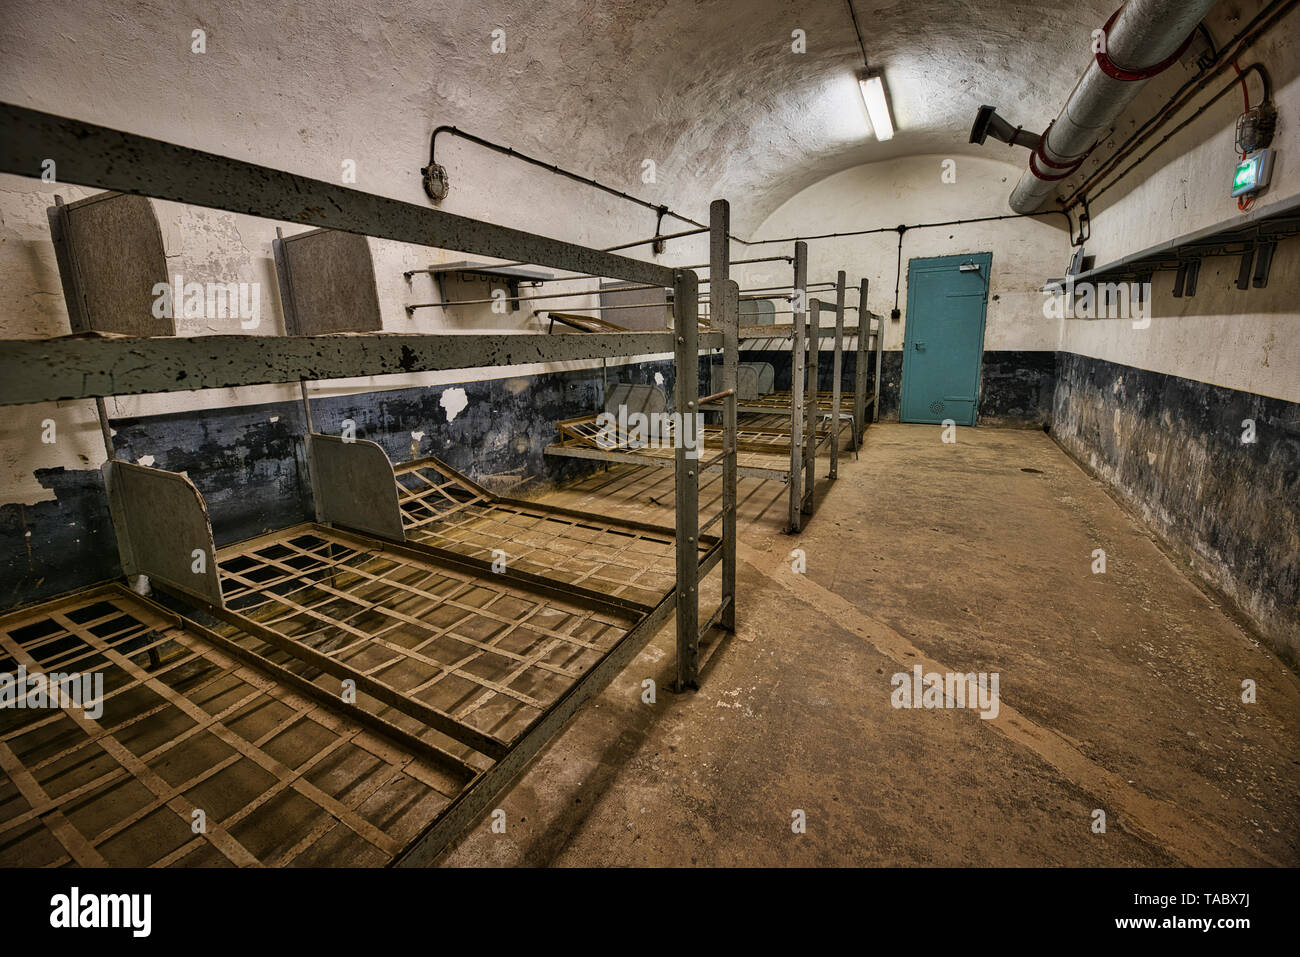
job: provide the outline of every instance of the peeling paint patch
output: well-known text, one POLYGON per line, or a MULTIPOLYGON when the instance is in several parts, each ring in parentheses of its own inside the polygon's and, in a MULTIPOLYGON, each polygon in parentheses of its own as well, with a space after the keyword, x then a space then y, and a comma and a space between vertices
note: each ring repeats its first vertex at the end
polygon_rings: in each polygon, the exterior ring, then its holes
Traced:
POLYGON ((660 372, 655 372, 654 377, 656 385, 662 386, 665 381, 663 374, 660 372))
POLYGON ((467 407, 468 403, 466 392, 463 388, 451 388, 446 390, 441 394, 439 404, 446 411, 448 423, 454 421, 457 415, 467 407))

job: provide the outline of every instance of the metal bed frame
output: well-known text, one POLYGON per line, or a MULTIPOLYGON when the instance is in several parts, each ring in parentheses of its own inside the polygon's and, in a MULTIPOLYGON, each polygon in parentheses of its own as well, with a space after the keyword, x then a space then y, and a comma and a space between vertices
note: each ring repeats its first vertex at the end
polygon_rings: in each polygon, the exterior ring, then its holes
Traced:
POLYGON ((104 676, 104 712, 97 720, 75 710, 0 711, 0 766, 14 790, 0 801, 0 858, 6 866, 318 865, 339 857, 361 867, 388 864, 473 780, 465 768, 414 734, 249 653, 237 644, 118 585, 106 585, 0 617, 0 653, 35 673, 93 668, 104 676), (191 826, 200 808, 207 819, 199 833, 191 826))
MULTIPOLYGON (((737 467, 739 476, 789 483, 789 532, 799 532, 804 517, 815 509, 812 492, 818 453, 823 446, 830 446, 830 479, 838 478, 839 443, 844 421, 849 423, 851 448, 857 453, 866 425, 866 408, 870 405, 876 418, 876 392, 866 395, 866 341, 875 336, 876 378, 879 382, 881 331, 870 331, 870 318, 880 318, 867 311, 867 336, 858 335, 858 361, 854 396, 840 396, 840 381, 844 332, 856 332, 862 327, 844 329, 844 271, 837 278, 837 302, 833 305, 814 298, 808 302, 808 322, 783 326, 754 326, 741 329, 738 339, 776 339, 787 329, 791 331, 792 381, 803 377, 803 356, 808 358, 807 393, 773 393, 765 396, 727 399, 748 420, 736 430, 737 467), (835 387, 832 392, 815 392, 821 335, 834 335, 833 359, 835 387), (821 330, 820 312, 832 309, 837 319, 833 330, 821 330), (772 421, 782 418, 790 422, 788 429, 772 421), (836 406, 841 410, 838 416, 831 415, 836 406)), ((672 464, 670 449, 634 443, 625 435, 608 436, 593 413, 557 422, 558 440, 546 448, 546 454, 637 466, 667 467, 672 464)), ((705 448, 719 448, 725 445, 719 430, 706 428, 700 444, 705 448)), ((704 397, 698 406, 702 411, 724 412, 716 397, 704 397)), ((804 274, 799 267, 807 260, 804 250, 797 248, 794 260, 796 267, 796 289, 804 274)), ((701 471, 721 471, 723 467, 710 458, 701 465, 701 471)), ((864 304, 868 283, 864 278, 860 291, 864 304)))
MULTIPOLYGON (((238 677, 305 716, 308 698, 335 735, 367 747, 427 791, 396 833, 359 821, 360 806, 311 791, 307 798, 329 816, 291 846, 251 847, 227 840, 232 816, 221 816, 203 848, 192 841, 149 863, 180 863, 210 844, 235 863, 296 861, 324 835, 365 839, 378 863, 427 865, 476 819, 589 698, 600 692, 671 616, 676 618, 676 688, 697 688, 705 634, 735 629, 737 286, 726 278, 725 248, 709 294, 716 332, 698 329, 696 273, 635 260, 63 117, 0 104, 0 172, 39 177, 42 157, 59 156, 61 181, 291 222, 673 288, 680 312, 673 332, 455 336, 395 335, 57 338, 0 342, 0 406, 81 398, 117 395, 673 352, 676 366, 675 407, 697 409, 699 349, 724 348, 724 424, 722 529, 717 538, 702 536, 698 516, 699 468, 683 448, 675 449, 675 524, 670 530, 493 497, 438 462, 425 459, 394 470, 378 446, 309 433, 307 457, 318 521, 217 550, 202 495, 183 475, 115 460, 106 430, 105 480, 125 575, 146 577, 173 608, 115 586, 39 605, 0 619, 7 656, 41 665, 49 627, 115 666, 112 680, 147 689, 198 723, 206 721, 191 688, 168 695, 149 672, 174 643, 210 667, 238 677), (480 553, 513 526, 530 535, 524 566, 495 572, 480 553), (607 561, 581 552, 547 575, 550 554, 612 536, 620 543, 607 561), (698 584, 714 566, 722 567, 721 601, 701 629, 698 584), (655 577, 618 579, 639 549, 655 577), (393 498, 380 509, 364 494, 382 480, 393 498), (100 617, 123 615, 137 623, 96 633, 100 617)), ((43 820, 64 847, 53 859, 98 864, 106 847, 149 819, 133 815, 86 836, 67 820, 62 799, 30 785, 42 756, 11 745, 28 731, 0 736, 0 759, 21 793, 0 829, 43 820)), ((160 782, 113 743, 129 727, 166 734, 151 704, 114 727, 82 725, 79 732, 120 760, 112 780, 152 791, 161 821, 190 823, 181 781, 160 782)), ((277 779, 247 806, 270 810, 273 794, 304 793, 308 772, 277 760, 266 734, 240 744, 226 727, 220 739, 277 779)), ((727 203, 712 204, 711 218, 727 221, 727 203)))
MULTIPOLYGON (((727 391, 692 403, 675 402, 676 411, 706 411, 722 413, 724 434, 735 437, 734 442, 722 441, 723 455, 704 460, 699 471, 733 471, 749 477, 789 484, 789 533, 800 532, 804 515, 811 515, 815 504, 813 491, 818 447, 830 444, 830 478, 837 478, 842 416, 825 415, 829 428, 820 429, 816 385, 817 354, 820 337, 820 312, 823 307, 835 310, 833 407, 839 407, 845 304, 845 271, 837 273, 835 306, 807 297, 807 244, 796 241, 793 258, 792 382, 802 381, 805 352, 812 356, 806 407, 802 394, 787 406, 772 407, 757 401, 741 402, 736 395, 739 346, 739 289, 730 279, 730 209, 726 202, 710 207, 710 313, 718 315, 724 334, 723 381, 727 391), (789 414, 790 430, 753 426, 738 430, 736 415, 743 410, 768 415, 774 412, 789 414), (804 346, 807 333, 811 347, 804 346)), ((557 422, 558 440, 545 449, 546 454, 620 464, 669 467, 669 451, 662 447, 638 447, 619 434, 612 444, 601 441, 594 414, 557 422)), ((861 440, 859 425, 865 412, 865 336, 859 336, 854 419, 850 419, 850 434, 855 451, 861 440)), ((695 323, 693 299, 674 319, 679 329, 695 323)), ((860 312, 866 312, 867 279, 862 279, 860 312)), ((772 338, 779 326, 760 326, 764 333, 753 338, 772 338)), ((678 387, 684 364, 677 363, 678 387)), ((684 300, 675 295, 674 308, 684 300)))

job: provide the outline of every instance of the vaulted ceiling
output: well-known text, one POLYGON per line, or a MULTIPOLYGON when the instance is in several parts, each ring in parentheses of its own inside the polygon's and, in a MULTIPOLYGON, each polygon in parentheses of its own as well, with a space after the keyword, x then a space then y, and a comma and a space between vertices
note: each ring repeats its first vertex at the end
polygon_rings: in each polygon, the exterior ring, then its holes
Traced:
MULTIPOLYGON (((1039 129, 1054 116, 1088 61, 1090 31, 1106 19, 1117 0, 854 0, 870 64, 885 71, 898 133, 883 144, 871 135, 854 77, 863 59, 845 0, 610 0, 285 3, 245 0, 190 5, 172 0, 54 4, 9 0, 0 12, 0 97, 321 177, 335 174, 340 150, 369 162, 365 187, 419 201, 418 170, 426 161, 429 131, 449 123, 702 218, 713 195, 732 198, 736 228, 744 233, 801 188, 847 167, 895 156, 972 152, 1022 162, 1009 146, 968 146, 967 132, 978 105, 992 102, 1013 122, 1039 129), (191 54, 191 30, 207 30, 207 54, 191 54), (656 161, 656 183, 641 182, 643 159, 656 161), (492 53, 492 32, 504 29, 506 53, 492 53), (807 52, 791 52, 795 29, 805 33, 807 52)), ((472 183, 484 159, 473 147, 447 147, 454 188, 472 183)))

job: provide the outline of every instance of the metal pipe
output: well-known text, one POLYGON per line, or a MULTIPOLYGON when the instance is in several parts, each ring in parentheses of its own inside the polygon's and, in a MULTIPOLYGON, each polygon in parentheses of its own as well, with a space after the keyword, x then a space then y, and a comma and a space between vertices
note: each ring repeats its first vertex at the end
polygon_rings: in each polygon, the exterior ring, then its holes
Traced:
POLYGON ((106 404, 103 397, 95 396, 95 402, 99 424, 108 460, 113 461, 117 459, 112 441, 106 404))
MULTIPOLYGON (((771 287, 759 287, 740 290, 741 295, 769 292, 785 292, 790 291, 790 286, 773 286, 771 287)), ((805 290, 830 289, 835 288, 835 283, 827 281, 825 282, 812 283, 804 285, 805 290)))
MULTIPOLYGON (((804 458, 805 477, 804 482, 804 512, 810 516, 814 510, 817 445, 817 417, 819 412, 818 379, 818 360, 820 349, 820 321, 821 301, 814 298, 809 304, 808 323, 809 334, 805 396, 805 409, 806 419, 804 439, 806 447, 804 458)), ((792 394, 795 387, 792 382, 792 394)))
POLYGON ((309 397, 307 390, 306 380, 299 380, 301 399, 304 410, 306 427, 307 434, 314 433, 314 428, 309 397))
POLYGON ((649 239, 631 242, 604 248, 603 252, 613 252, 659 242, 696 235, 709 232, 708 228, 698 228, 675 233, 656 236, 649 239))
MULTIPOLYGON (((875 354, 873 414, 873 422, 879 422, 882 389, 882 381, 881 377, 884 333, 886 328, 883 317, 879 317, 875 343, 875 354)), ((863 295, 865 301, 866 284, 864 280, 863 295)), ((858 324, 861 325, 861 317, 858 324)))
MULTIPOLYGON (((855 368, 854 423, 857 433, 855 440, 855 447, 860 449, 866 429, 866 344, 870 334, 869 327, 866 334, 862 334, 861 325, 861 318, 859 318, 859 333, 857 337, 855 368)), ((869 280, 863 277, 860 284, 859 303, 860 316, 867 308, 869 280)))
POLYGON ((937 228, 1040 216, 1060 215, 1066 218, 1068 225, 1073 226, 1066 211, 1059 209, 1050 209, 1024 214, 1015 213, 940 222, 933 222, 874 228, 847 232, 785 237, 774 239, 753 240, 749 245, 758 245, 843 238, 890 233, 916 229, 937 228))
POLYGON ((1010 207, 1023 215, 1036 211, 1056 190, 1058 182, 1073 173, 1151 78, 1170 64, 1212 6, 1215 0, 1129 0, 1109 22, 1103 36, 1104 50, 1094 57, 1056 119, 1049 126, 1031 157, 1029 166, 1010 196, 1010 207))
MULTIPOLYGON (((788 263, 793 263, 792 257, 786 256, 770 256, 739 260, 731 260, 730 265, 754 264, 768 262, 773 262, 780 261, 788 263)), ((679 267, 694 270, 711 268, 709 263, 679 267)))
POLYGON ((451 134, 483 147, 541 168, 558 175, 600 190, 658 213, 660 217, 669 216, 698 227, 703 231, 709 229, 703 224, 674 212, 665 205, 652 203, 605 185, 592 178, 583 176, 501 145, 449 125, 439 125, 431 133, 429 164, 427 168, 421 171, 423 175, 437 167, 435 160, 436 138, 441 133, 451 134))
MULTIPOLYGON (((1184 83, 1151 117, 1129 136, 1125 142, 1063 201, 1067 208, 1100 195, 1101 191, 1086 197, 1096 184, 1111 175, 1123 160, 1133 152, 1161 126, 1190 104, 1191 100, 1249 49, 1285 15, 1295 7, 1296 0, 1271 3, 1216 52, 1207 30, 1201 25, 1214 57, 1214 65, 1184 83)), ((1263 85, 1263 102, 1271 102, 1271 84, 1266 70, 1257 62, 1240 69, 1243 74, 1255 72, 1263 85)), ((1117 181, 1125 174, 1121 174, 1111 181, 1117 181)), ((1209 104, 1202 104, 1202 111, 1209 104)))

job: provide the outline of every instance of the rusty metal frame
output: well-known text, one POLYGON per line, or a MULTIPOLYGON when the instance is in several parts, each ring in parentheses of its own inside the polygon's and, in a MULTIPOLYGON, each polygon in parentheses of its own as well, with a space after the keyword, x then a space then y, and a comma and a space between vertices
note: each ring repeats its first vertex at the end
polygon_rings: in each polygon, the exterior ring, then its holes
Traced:
POLYGON ((92 718, 84 708, 5 711, 0 733, 0 767, 17 789, 0 820, 0 863, 10 866, 101 866, 382 864, 392 862, 417 835, 431 805, 446 807, 478 773, 412 734, 144 598, 118 585, 107 585, 0 616, 0 655, 34 673, 97 673, 104 683, 99 715, 92 718), (373 819, 395 801, 405 808, 382 828, 373 819), (299 810, 290 825, 276 808, 290 802, 299 810), (237 806, 224 795, 247 789, 249 797, 237 806), (159 722, 176 729, 175 735, 158 735, 159 722), (204 811, 204 828, 192 828, 198 810, 204 811))
MULTIPOLYGON (((406 544, 443 559, 471 563, 485 573, 500 574, 531 584, 546 584, 567 593, 576 600, 627 601, 629 609, 647 611, 670 593, 675 582, 671 558, 675 547, 674 528, 495 495, 436 458, 428 457, 393 467, 406 544), (505 553, 498 568, 496 553, 505 553)), ((700 564, 711 567, 719 542, 718 536, 701 535, 698 547, 700 564)))
MULTIPOLYGON (((283 382, 675 352, 677 408, 698 410, 698 350, 736 344, 734 335, 698 328, 698 281, 694 272, 636 260, 93 124, 8 104, 0 104, 0 172, 40 177, 44 157, 60 156, 60 181, 322 228, 548 266, 577 273, 673 288, 677 314, 673 332, 548 335, 367 335, 288 337, 244 336, 8 341, 0 344, 0 405, 283 382)), ((441 576, 472 589, 566 603, 578 596, 551 582, 523 580, 516 575, 486 577, 476 562, 317 525, 304 526, 216 552, 217 591, 164 575, 139 541, 126 540, 142 574, 154 571, 161 589, 225 622, 225 637, 257 659, 293 671, 302 681, 348 680, 403 728, 443 735, 449 755, 457 746, 491 762, 402 856, 404 863, 427 862, 472 821, 578 708, 625 666, 671 612, 676 612, 678 687, 698 685, 700 643, 698 581, 725 557, 724 602, 705 626, 734 617, 734 529, 727 550, 718 541, 701 557, 698 509, 700 463, 676 453, 675 581, 672 590, 652 607, 582 594, 583 614, 604 616, 602 627, 618 632, 616 641, 586 650, 600 656, 553 700, 524 702, 537 713, 518 733, 504 736, 464 727, 438 708, 406 695, 401 686, 338 659, 350 636, 366 651, 379 648, 375 636, 324 609, 361 605, 357 614, 424 628, 418 616, 402 614, 385 602, 411 599, 439 608, 451 599, 372 569, 402 567, 413 576, 441 576), (311 623, 290 634, 275 629, 296 617, 311 623), (359 600, 339 583, 378 590, 359 600)), ((145 526, 139 502, 119 505, 131 531, 145 526)), ((715 283, 719 316, 737 296, 733 284, 715 283)), ((357 502, 328 502, 326 514, 346 514, 357 502)), ((498 682, 490 691, 501 699, 522 700, 498 682)), ((200 498, 194 494, 210 543, 212 531, 200 498)), ((728 493, 734 510, 736 469, 730 468, 728 493)), ((723 458, 736 456, 733 424, 723 458)))

